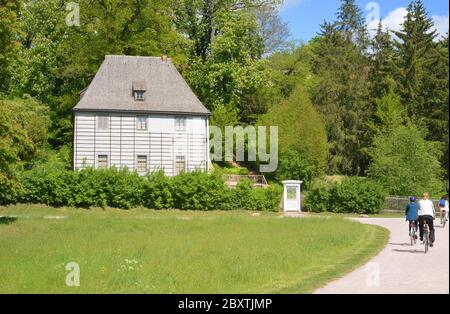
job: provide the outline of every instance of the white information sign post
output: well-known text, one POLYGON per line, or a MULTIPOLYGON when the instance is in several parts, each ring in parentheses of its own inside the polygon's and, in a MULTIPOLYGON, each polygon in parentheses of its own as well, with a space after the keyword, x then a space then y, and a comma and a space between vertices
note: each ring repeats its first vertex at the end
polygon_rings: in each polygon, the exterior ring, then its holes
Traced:
POLYGON ((284 190, 283 197, 283 204, 284 212, 296 212, 300 213, 301 211, 301 186, 303 182, 304 181, 283 181, 284 190))

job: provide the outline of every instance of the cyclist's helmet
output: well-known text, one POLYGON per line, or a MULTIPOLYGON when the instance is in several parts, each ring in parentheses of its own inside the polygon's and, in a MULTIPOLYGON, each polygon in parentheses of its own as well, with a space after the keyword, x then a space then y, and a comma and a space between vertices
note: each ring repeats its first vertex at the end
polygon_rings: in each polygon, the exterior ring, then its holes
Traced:
POLYGON ((411 202, 416 202, 417 200, 418 199, 414 196, 411 196, 410 199, 411 202))

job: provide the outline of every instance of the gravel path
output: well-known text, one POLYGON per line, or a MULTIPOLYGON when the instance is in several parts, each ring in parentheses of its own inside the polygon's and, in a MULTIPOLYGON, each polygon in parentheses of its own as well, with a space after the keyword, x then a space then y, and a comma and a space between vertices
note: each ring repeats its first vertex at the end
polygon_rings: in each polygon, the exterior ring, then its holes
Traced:
POLYGON ((356 219, 362 223, 382 226, 391 232, 389 243, 383 251, 366 265, 316 291, 316 294, 413 294, 449 294, 449 228, 442 229, 438 220, 435 221, 436 227, 436 240, 435 247, 430 249, 429 254, 424 254, 424 247, 419 242, 414 248, 409 245, 408 227, 404 219, 366 218, 368 219, 356 219))

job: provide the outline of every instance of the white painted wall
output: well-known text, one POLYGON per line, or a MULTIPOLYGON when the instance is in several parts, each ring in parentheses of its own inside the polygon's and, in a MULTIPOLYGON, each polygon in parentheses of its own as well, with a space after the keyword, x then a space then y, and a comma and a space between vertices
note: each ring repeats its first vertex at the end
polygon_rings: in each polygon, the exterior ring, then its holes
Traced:
POLYGON ((175 175, 175 161, 177 156, 183 156, 186 161, 186 171, 192 171, 196 169, 206 170, 209 159, 208 117, 186 116, 186 131, 175 131, 175 120, 178 116, 150 114, 144 115, 110 113, 76 112, 74 124, 74 169, 78 170, 87 167, 97 167, 98 155, 107 155, 110 167, 122 168, 126 167, 131 170, 137 170, 137 156, 142 155, 147 156, 148 166, 148 172, 153 172, 162 168, 169 177, 175 175), (97 118, 102 115, 109 115, 109 129, 98 129, 97 118), (148 126, 147 130, 137 130, 137 116, 147 116, 148 126))

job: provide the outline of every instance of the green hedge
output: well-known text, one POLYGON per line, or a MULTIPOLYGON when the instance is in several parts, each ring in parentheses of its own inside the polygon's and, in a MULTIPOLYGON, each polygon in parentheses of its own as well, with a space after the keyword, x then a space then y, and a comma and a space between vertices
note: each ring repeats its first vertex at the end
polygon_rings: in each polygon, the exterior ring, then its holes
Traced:
POLYGON ((281 198, 281 187, 273 187, 266 189, 253 189, 249 182, 241 182, 236 189, 228 188, 219 174, 208 174, 201 172, 186 173, 169 179, 161 172, 142 177, 133 172, 113 169, 103 170, 86 169, 81 171, 75 172, 58 167, 39 166, 32 170, 23 172, 19 177, 21 183, 23 187, 22 192, 16 197, 11 197, 6 200, 9 204, 17 202, 43 204, 54 206, 99 207, 111 206, 115 208, 128 209, 141 206, 153 209, 166 209, 175 208, 183 210, 239 210, 278 211, 281 198))
POLYGON ((20 184, 15 178, 11 178, 4 173, 0 171, 0 205, 6 205, 15 202, 19 194, 22 190, 22 188, 20 184))
POLYGON ((347 178, 340 183, 334 183, 329 186, 322 186, 312 189, 307 195, 305 202, 305 208, 310 211, 315 212, 324 212, 326 211, 338 213, 376 214, 381 212, 387 196, 385 189, 377 182, 363 178, 355 177, 353 178, 347 178))

